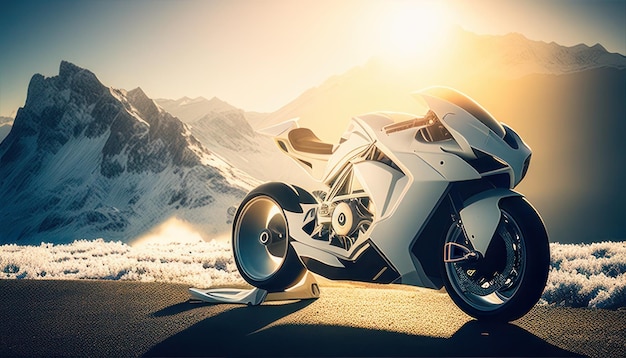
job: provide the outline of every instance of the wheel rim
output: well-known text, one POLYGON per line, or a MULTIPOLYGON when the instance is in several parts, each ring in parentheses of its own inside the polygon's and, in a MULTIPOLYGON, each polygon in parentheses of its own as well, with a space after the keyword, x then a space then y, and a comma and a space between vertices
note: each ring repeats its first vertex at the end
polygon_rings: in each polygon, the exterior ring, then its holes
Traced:
POLYGON ((257 281, 267 280, 279 270, 287 255, 288 236, 287 223, 281 208, 275 201, 266 196, 259 196, 250 200, 244 205, 235 228, 234 241, 235 254, 241 269, 247 276, 257 281))
MULTIPOLYGON (((474 260, 466 260, 459 262, 451 262, 445 263, 446 274, 453 289, 459 297, 472 307, 481 311, 492 311, 501 307, 514 297, 521 284, 526 262, 526 252, 524 239, 518 225, 508 213, 502 210, 502 217, 492 240, 484 256, 474 260)), ((445 243, 454 243, 466 246, 472 246, 466 240, 460 227, 455 225, 450 229, 445 243)))

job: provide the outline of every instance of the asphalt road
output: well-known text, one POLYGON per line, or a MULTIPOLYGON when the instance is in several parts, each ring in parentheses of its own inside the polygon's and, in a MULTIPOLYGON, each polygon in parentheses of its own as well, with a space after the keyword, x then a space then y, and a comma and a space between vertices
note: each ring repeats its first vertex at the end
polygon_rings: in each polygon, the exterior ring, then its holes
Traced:
POLYGON ((510 324, 487 325, 473 320, 457 309, 445 293, 412 287, 367 285, 355 283, 321 283, 321 297, 317 300, 268 303, 260 306, 212 305, 190 301, 186 285, 108 281, 62 281, 0 280, 0 357, 23 356, 221 356, 563 356, 626 357, 626 311, 560 308, 537 306, 525 317, 510 324))

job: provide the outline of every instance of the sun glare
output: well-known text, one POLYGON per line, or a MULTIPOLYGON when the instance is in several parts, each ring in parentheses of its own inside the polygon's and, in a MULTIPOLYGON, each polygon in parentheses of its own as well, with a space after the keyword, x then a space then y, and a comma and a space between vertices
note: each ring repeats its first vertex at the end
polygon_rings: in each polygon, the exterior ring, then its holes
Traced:
POLYGON ((435 51, 444 39, 447 26, 448 28, 446 13, 441 3, 420 1, 399 1, 390 2, 381 15, 379 31, 382 55, 390 59, 401 60, 414 58, 435 51))
POLYGON ((163 244, 168 243, 195 243, 203 241, 202 235, 188 223, 175 217, 172 217, 164 222, 133 242, 133 246, 139 246, 154 243, 159 243, 163 244))

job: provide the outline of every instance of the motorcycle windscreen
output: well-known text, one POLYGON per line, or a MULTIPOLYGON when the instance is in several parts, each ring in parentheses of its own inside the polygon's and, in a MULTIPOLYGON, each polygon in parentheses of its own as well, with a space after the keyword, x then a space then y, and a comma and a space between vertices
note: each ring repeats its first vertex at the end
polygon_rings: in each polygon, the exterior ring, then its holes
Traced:
POLYGON ((488 111, 468 96, 451 88, 445 87, 429 87, 414 94, 424 99, 432 110, 441 118, 451 112, 448 110, 442 110, 440 106, 435 105, 428 97, 433 97, 445 101, 458 107, 467 112, 483 124, 501 138, 504 138, 506 133, 504 128, 501 123, 494 118, 488 111))

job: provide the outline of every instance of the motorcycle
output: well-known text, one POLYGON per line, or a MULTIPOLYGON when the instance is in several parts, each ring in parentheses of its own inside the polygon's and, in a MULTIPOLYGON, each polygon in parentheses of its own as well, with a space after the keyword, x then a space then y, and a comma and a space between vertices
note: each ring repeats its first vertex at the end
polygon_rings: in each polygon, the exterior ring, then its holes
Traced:
POLYGON ((295 185, 276 182, 265 183, 252 190, 238 208, 233 222, 232 243, 235 261, 241 275, 248 283, 271 294, 288 290, 302 280, 309 271, 330 279, 401 284, 437 289, 444 287, 451 298, 460 309, 474 318, 493 321, 512 321, 526 314, 538 301, 546 284, 549 267, 549 247, 547 233, 539 214, 521 194, 512 190, 522 181, 529 167, 532 151, 511 128, 499 122, 476 102, 461 92, 445 87, 432 87, 413 94, 425 101, 429 109, 422 117, 405 113, 377 112, 354 117, 337 145, 322 142, 310 129, 300 127, 295 119, 263 130, 264 134, 272 136, 280 150, 299 164, 314 178, 320 181, 326 189, 310 192, 295 185))

